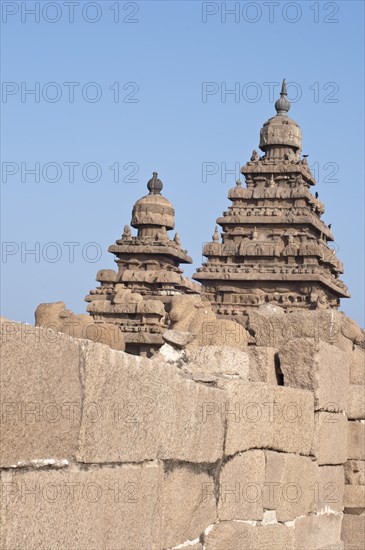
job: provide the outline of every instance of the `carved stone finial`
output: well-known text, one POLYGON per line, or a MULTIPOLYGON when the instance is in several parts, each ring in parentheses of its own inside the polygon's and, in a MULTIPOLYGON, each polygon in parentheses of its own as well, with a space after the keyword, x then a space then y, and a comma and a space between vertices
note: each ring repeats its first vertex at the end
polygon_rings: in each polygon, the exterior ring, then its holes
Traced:
POLYGON ((242 186, 242 182, 239 178, 236 182, 236 186, 241 187, 242 186))
POLYGON ((215 230, 213 235, 212 238, 212 239, 214 243, 218 243, 220 239, 220 236, 218 231, 218 227, 216 226, 215 225, 215 230))
POLYGON ((250 160, 253 161, 257 161, 259 158, 259 156, 256 150, 253 150, 252 153, 250 160))
POLYGON ((286 80, 284 79, 282 83, 282 86, 280 94, 281 97, 275 102, 275 108, 277 112, 278 115, 286 115, 288 111, 289 111, 291 106, 290 102, 287 97, 287 91, 286 80))
POLYGON ((175 243, 180 246, 181 244, 180 237, 179 233, 175 233, 174 240, 175 243))
POLYGON ((150 194, 160 194, 163 188, 163 185, 160 179, 158 179, 158 174, 157 172, 153 172, 153 177, 148 181, 147 185, 148 191, 149 189, 150 194))

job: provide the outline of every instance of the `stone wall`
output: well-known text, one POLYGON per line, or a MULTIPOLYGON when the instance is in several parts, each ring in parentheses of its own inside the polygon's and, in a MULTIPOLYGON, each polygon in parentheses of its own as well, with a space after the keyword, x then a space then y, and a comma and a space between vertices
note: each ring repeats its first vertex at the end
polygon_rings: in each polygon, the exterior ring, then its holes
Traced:
POLYGON ((285 315, 261 312, 249 318, 249 345, 233 346, 224 340, 224 332, 210 345, 191 346, 187 332, 168 331, 165 344, 153 359, 133 356, 99 343, 78 339, 46 329, 6 321, 2 322, 1 381, 1 548, 7 550, 51 548, 55 550, 145 550, 183 548, 194 550, 276 550, 363 549, 365 472, 364 355, 361 330, 341 314, 327 313, 285 315))

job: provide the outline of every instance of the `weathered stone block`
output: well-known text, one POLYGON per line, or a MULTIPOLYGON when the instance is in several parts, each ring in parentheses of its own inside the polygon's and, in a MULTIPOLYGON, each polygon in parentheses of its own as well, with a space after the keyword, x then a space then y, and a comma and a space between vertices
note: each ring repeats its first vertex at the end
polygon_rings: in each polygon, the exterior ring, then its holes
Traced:
POLYGON ((344 507, 346 512, 358 514, 362 513, 365 509, 365 485, 345 485, 344 500, 344 507))
POLYGON ((234 522, 221 522, 215 526, 206 537, 205 544, 206 550, 292 550, 293 544, 294 529, 280 524, 276 524, 264 526, 260 525, 256 526, 248 523, 234 522))
POLYGON ((221 471, 219 485, 218 517, 220 521, 227 520, 261 520, 263 517, 263 493, 265 478, 265 454, 263 451, 251 450, 236 456, 224 464, 221 471))
POLYGON ((313 437, 314 409, 313 394, 307 391, 279 386, 273 388, 273 401, 275 404, 272 411, 278 410, 278 413, 273 423, 273 442, 271 448, 275 450, 284 451, 289 453, 310 454, 313 437))
POLYGON ((266 347, 248 346, 247 351, 249 358, 249 380, 253 382, 266 382, 273 385, 278 385, 278 377, 281 373, 276 371, 275 356, 278 350, 275 348, 266 347))
POLYGON ((350 383, 356 385, 365 385, 365 349, 356 346, 353 352, 349 354, 350 366, 350 383))
POLYGON ((178 545, 188 540, 194 540, 199 537, 208 525, 215 523, 217 517, 214 490, 209 489, 214 486, 214 479, 205 473, 197 471, 191 467, 179 467, 167 472, 164 479, 162 505, 161 548, 170 548, 178 545))
POLYGON ((352 320, 344 315, 344 313, 330 309, 328 310, 304 311, 289 312, 283 315, 273 313, 250 311, 248 315, 248 327, 254 334, 257 346, 266 346, 277 347, 285 345, 288 341, 294 338, 310 338, 316 341, 322 340, 324 342, 335 345, 338 349, 349 352, 353 351, 353 344, 360 344, 364 341, 364 336, 359 326, 352 320))
POLYGON ((358 515, 350 514, 344 514, 342 524, 342 539, 345 544, 345 550, 364 550, 365 546, 365 514, 358 515))
POLYGON ((239 378, 248 381, 249 365, 249 358, 246 352, 234 347, 220 346, 204 346, 199 348, 188 351, 187 355, 188 363, 183 370, 196 374, 201 373, 222 376, 239 378))
POLYGON ((114 351, 97 344, 85 345, 83 414, 80 435, 80 445, 77 459, 82 462, 138 462, 150 459, 170 459, 194 462, 214 462, 222 456, 223 442, 223 418, 219 413, 206 418, 205 411, 219 401, 223 392, 217 388, 209 387, 186 378, 176 366, 114 351))
POLYGON ((299 516, 308 514, 314 510, 315 495, 314 492, 315 483, 317 479, 317 464, 308 457, 270 451, 265 451, 266 461, 266 472, 264 498, 264 508, 270 510, 276 510, 276 517, 279 522, 284 522, 292 520, 299 516))
POLYGON ((348 418, 354 420, 359 419, 365 419, 365 387, 360 385, 350 385, 349 388, 348 418))
POLYGON ((344 507, 344 495, 345 483, 344 468, 341 466, 334 466, 319 466, 317 469, 317 480, 315 484, 313 484, 311 489, 315 500, 315 511, 320 512, 327 510, 338 512, 342 511, 344 507))
POLYGON ((20 462, 24 464, 32 460, 57 459, 69 459, 76 453, 80 420, 81 398, 81 388, 79 372, 80 342, 60 333, 20 323, 6 322, 0 324, 1 334, 1 440, 0 465, 9 467, 20 462))
POLYGON ((348 355, 334 346, 324 342, 308 338, 297 338, 290 341, 279 350, 280 367, 284 376, 284 385, 313 391, 315 396, 315 405, 316 409, 335 411, 347 411, 347 394, 349 383, 349 374, 348 355))
POLYGON ((348 422, 346 416, 340 413, 320 412, 315 412, 315 423, 313 445, 312 452, 317 459, 319 465, 342 464, 346 462, 348 450, 347 441, 347 426, 348 422))
POLYGON ((294 525, 294 550, 317 550, 340 547, 341 543, 341 529, 342 513, 330 513, 328 514, 314 515, 297 518, 294 525))
POLYGON ((82 470, 77 468, 54 471, 13 472, 2 475, 2 514, 3 522, 1 548, 26 548, 32 550, 47 548, 54 550, 85 548, 92 550, 111 550, 116 548, 132 550, 146 550, 159 549, 160 529, 161 495, 163 483, 163 474, 162 467, 155 464, 129 465, 82 470))
POLYGON ((313 406, 313 397, 312 392, 279 386, 272 386, 262 383, 255 383, 245 384, 238 381, 225 383, 227 402, 223 403, 221 409, 227 420, 226 451, 227 455, 253 448, 270 448, 276 450, 304 454, 309 454, 311 447, 314 421, 313 406))
POLYGON ((222 400, 220 411, 227 423, 226 444, 225 453, 230 455, 253 448, 265 448, 272 442, 273 438, 273 418, 272 418, 270 401, 273 401, 272 389, 263 383, 255 383, 245 384, 241 382, 234 381, 225 384, 225 401, 222 400))
POLYGON ((365 460, 365 423, 353 421, 348 421, 348 459, 354 459, 365 460))
POLYGON ((174 330, 169 330, 164 332, 162 336, 164 341, 171 345, 180 349, 185 348, 196 336, 190 332, 186 332, 174 330))
POLYGON ((348 460, 345 464, 345 480, 346 484, 359 485, 365 485, 365 461, 355 460, 348 460))
MULTIPOLYGON (((328 341, 326 337, 328 332, 325 326, 325 322, 317 312, 295 312, 282 314, 278 314, 262 311, 253 311, 248 312, 248 327, 254 334, 257 346, 269 346, 276 347, 285 345, 290 340, 294 338, 303 338, 308 337, 328 341)), ((338 335, 339 330, 336 323, 336 330, 334 331, 333 337, 338 335)), ((332 336, 330 332, 328 336, 332 336)))
POLYGON ((207 321, 203 322, 196 338, 188 347, 192 349, 198 346, 221 346, 236 347, 241 349, 247 347, 248 339, 248 333, 242 325, 234 321, 225 319, 220 319, 213 321, 207 321))

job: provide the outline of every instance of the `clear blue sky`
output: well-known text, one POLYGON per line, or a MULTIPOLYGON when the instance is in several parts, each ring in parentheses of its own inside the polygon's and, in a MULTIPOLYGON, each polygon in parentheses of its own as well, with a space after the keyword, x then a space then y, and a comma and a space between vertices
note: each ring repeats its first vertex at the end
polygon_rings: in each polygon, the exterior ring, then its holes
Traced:
POLYGON ((35 307, 41 302, 63 300, 74 312, 85 312, 84 296, 94 287, 97 269, 116 267, 106 248, 119 237, 125 224, 130 222, 132 204, 146 192, 146 183, 155 169, 164 183, 164 194, 175 205, 177 229, 195 264, 184 269, 189 276, 200 264, 202 243, 211 239, 216 219, 228 205, 227 193, 237 177, 234 173, 223 174, 245 163, 258 143, 260 126, 275 113, 269 83, 287 79, 293 104, 289 115, 303 127, 303 151, 317 172, 319 198, 327 205, 324 220, 332 225, 339 257, 345 264, 344 282, 348 285, 353 298, 342 301, 342 309, 363 325, 364 209, 364 79, 364 5, 362 1, 328 2, 211 2, 188 1, 100 2, 2 2, 2 184, 2 314, 9 318, 33 323, 35 307), (40 182, 28 170, 38 164, 40 182), (206 162, 212 174, 205 177, 201 169, 206 162), (240 9, 233 14, 223 12, 236 6, 240 9), (223 94, 235 88, 236 94, 223 94), (210 94, 202 95, 203 86, 210 94))

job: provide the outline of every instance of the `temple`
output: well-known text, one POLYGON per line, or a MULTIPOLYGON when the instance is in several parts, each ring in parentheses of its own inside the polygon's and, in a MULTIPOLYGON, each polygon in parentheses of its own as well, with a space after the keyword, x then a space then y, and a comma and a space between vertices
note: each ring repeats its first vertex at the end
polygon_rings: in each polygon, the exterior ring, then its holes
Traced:
POLYGON ((101 285, 84 298, 89 304, 86 310, 98 321, 110 322, 118 325, 123 333, 126 345, 126 351, 130 353, 149 356, 163 344, 162 335, 167 327, 167 316, 173 296, 180 294, 196 294, 200 292, 200 285, 184 277, 179 267, 180 263, 192 263, 192 260, 181 247, 178 232, 171 241, 167 231, 174 229, 174 209, 171 203, 161 195, 163 184, 155 172, 147 185, 149 194, 138 200, 133 207, 131 226, 137 230, 137 235, 133 235, 130 226, 126 225, 122 235, 108 250, 115 255, 118 271, 108 269, 98 271, 96 279, 101 285))
POLYGON ((320 218, 325 209, 317 194, 313 196, 310 189, 315 183, 305 155, 301 158, 302 140, 301 130, 298 124, 288 116, 290 106, 284 79, 280 97, 275 103, 276 115, 265 122, 260 132, 260 149, 265 153, 261 156, 254 150, 250 159, 240 170, 246 181, 246 188, 239 179, 227 195, 232 203, 216 222, 223 229, 220 236, 217 226, 210 243, 204 245, 202 254, 208 258, 192 277, 203 284, 202 294, 212 302, 215 312, 219 315, 240 316, 248 310, 264 304, 278 305, 288 311, 296 309, 338 308, 340 297, 349 297, 348 289, 338 277, 343 271, 343 266, 328 243, 334 239, 331 230, 320 218))
POLYGON ((147 185, 149 194, 138 200, 133 207, 131 226, 137 230, 137 235, 133 235, 130 226, 126 225, 121 238, 108 248, 115 255, 118 271, 108 269, 99 271, 96 278, 101 285, 84 298, 89 303, 87 310, 96 321, 117 324, 123 333, 127 353, 151 356, 163 343, 162 335, 170 325, 169 313, 173 296, 201 293, 203 299, 211 302, 214 313, 241 321, 249 311, 264 305, 276 305, 286 310, 338 308, 341 297, 350 297, 347 288, 339 277, 344 267, 329 244, 333 239, 331 228, 321 220, 325 205, 309 189, 316 184, 305 155, 301 157, 302 139, 300 126, 287 115, 290 108, 284 79, 280 97, 275 103, 276 115, 265 122, 260 132, 261 156, 254 150, 250 159, 241 169, 247 186, 238 180, 228 194, 231 204, 216 223, 222 228, 221 235, 216 227, 211 242, 204 245, 203 254, 207 259, 193 276, 197 283, 185 278, 179 264, 192 262, 186 251, 182 250, 178 233, 171 241, 167 233, 174 228, 174 207, 161 193, 163 185, 155 172, 147 185))

